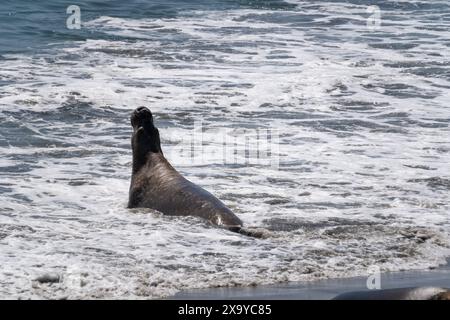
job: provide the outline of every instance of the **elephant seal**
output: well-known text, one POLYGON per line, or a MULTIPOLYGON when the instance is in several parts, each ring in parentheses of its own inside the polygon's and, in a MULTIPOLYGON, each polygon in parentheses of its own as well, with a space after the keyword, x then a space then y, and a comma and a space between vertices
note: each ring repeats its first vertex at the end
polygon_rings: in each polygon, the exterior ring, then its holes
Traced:
POLYGON ((131 183, 129 193, 128 208, 136 208, 140 207, 153 209, 168 215, 179 215, 184 216, 189 215, 198 216, 208 220, 214 224, 239 233, 243 225, 241 220, 217 198, 207 191, 186 179, 177 171, 171 165, 164 156, 161 147, 159 131, 154 124, 151 111, 145 107, 139 107, 131 114, 131 123, 133 130, 131 141, 133 156, 131 183))
POLYGON ((432 287, 413 287, 411 288, 400 288, 379 290, 375 290, 352 292, 344 293, 337 296, 332 299, 335 300, 450 300, 450 289, 446 288, 432 287))

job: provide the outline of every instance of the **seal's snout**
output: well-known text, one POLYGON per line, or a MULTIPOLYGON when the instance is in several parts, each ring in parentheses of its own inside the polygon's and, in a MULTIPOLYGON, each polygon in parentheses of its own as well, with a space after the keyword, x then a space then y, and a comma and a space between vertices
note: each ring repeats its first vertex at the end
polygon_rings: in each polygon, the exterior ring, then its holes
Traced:
POLYGON ((149 113, 151 114, 150 110, 146 107, 140 106, 142 107, 139 107, 136 109, 135 110, 136 113, 149 113))
POLYGON ((153 117, 151 112, 148 108, 144 107, 140 107, 136 109, 132 112, 131 119, 131 123, 134 128, 138 128, 142 126, 146 123, 153 123, 153 117))
POLYGON ((145 120, 143 119, 147 120, 149 119, 151 120, 153 119, 151 111, 146 107, 140 107, 136 109, 135 109, 133 113, 133 117, 139 118, 145 120))

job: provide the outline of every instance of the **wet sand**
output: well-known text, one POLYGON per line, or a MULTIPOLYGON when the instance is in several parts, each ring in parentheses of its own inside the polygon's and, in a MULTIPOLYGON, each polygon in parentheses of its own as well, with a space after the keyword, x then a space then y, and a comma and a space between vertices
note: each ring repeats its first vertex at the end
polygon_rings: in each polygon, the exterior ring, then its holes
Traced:
MULTIPOLYGON (((169 299, 204 300, 230 299, 257 300, 276 300, 280 299, 295 300, 326 300, 331 299, 340 294, 352 291, 364 291, 368 290, 366 285, 367 277, 354 277, 350 278, 330 279, 308 282, 249 287, 215 288, 181 291, 169 299)), ((425 270, 398 272, 389 272, 381 274, 381 288, 386 289, 429 286, 450 288, 450 262, 446 265, 432 270, 425 270)))

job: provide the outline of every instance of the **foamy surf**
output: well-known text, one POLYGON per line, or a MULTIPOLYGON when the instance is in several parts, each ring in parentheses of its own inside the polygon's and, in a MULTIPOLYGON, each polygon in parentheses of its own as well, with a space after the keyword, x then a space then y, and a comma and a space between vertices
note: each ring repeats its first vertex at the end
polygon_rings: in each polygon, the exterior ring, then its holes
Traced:
POLYGON ((450 255, 448 204, 450 150, 448 59, 445 55, 449 34, 434 17, 449 8, 445 3, 433 0, 434 7, 385 7, 382 29, 370 33, 365 27, 365 5, 322 2, 314 5, 297 1, 294 9, 276 10, 271 8, 189 12, 181 17, 142 19, 101 16, 85 23, 84 28, 109 36, 62 44, 34 54, 5 54, 0 63, 0 173, 0 260, 0 298, 160 298, 184 289, 262 284, 361 275, 373 264, 384 270, 422 269, 439 265, 450 255), (148 210, 126 210, 131 162, 129 112, 141 104, 150 107, 161 132, 163 151, 181 172, 222 199, 250 227, 265 228, 271 235, 263 239, 255 239, 212 227, 197 218, 164 217, 148 210), (187 155, 174 152, 182 137, 190 134, 199 118, 203 123, 205 146, 218 147, 214 130, 222 128, 269 128, 280 133, 279 167, 223 164, 220 157, 202 164, 191 163, 187 155))

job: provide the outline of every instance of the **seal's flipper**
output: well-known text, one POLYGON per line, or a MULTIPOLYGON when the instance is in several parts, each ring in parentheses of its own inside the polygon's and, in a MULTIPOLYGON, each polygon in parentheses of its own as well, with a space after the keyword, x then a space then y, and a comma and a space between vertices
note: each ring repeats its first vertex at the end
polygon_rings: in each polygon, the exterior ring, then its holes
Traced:
POLYGON ((236 232, 243 235, 250 237, 256 238, 263 239, 269 238, 271 235, 270 231, 266 229, 260 228, 252 228, 242 227, 238 229, 240 230, 234 231, 236 232))

